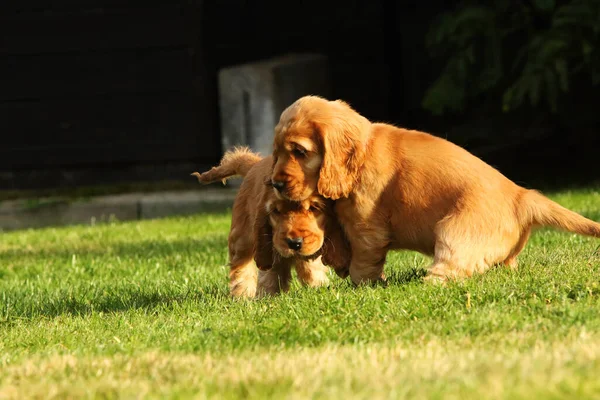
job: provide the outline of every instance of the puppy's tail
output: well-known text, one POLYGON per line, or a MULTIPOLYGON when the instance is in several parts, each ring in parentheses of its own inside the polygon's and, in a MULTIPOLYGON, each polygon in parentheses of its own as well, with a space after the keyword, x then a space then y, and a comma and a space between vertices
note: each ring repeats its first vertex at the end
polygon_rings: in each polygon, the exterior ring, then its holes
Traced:
POLYGON ((227 179, 234 176, 240 176, 244 177, 255 164, 262 160, 261 156, 252 152, 248 147, 237 147, 226 152, 223 157, 219 166, 215 167, 208 171, 201 174, 197 172, 192 173, 191 175, 196 176, 200 183, 206 184, 218 181, 222 181, 224 185, 227 179))
POLYGON ((578 234, 600 238, 600 224, 584 217, 576 213, 565 208, 534 190, 527 190, 523 198, 525 205, 526 219, 535 225, 544 226, 549 226, 578 234))

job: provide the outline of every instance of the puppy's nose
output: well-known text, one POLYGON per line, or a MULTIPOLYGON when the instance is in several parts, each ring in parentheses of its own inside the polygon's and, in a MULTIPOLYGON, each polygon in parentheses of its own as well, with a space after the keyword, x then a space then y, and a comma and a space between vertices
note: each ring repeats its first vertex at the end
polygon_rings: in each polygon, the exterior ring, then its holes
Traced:
POLYGON ((303 240, 303 238, 302 237, 298 237, 296 238, 287 238, 286 241, 287 243, 289 248, 293 250, 300 250, 302 246, 303 240))
POLYGON ((282 191, 285 187, 285 183, 281 181, 272 181, 272 186, 278 191, 282 191))

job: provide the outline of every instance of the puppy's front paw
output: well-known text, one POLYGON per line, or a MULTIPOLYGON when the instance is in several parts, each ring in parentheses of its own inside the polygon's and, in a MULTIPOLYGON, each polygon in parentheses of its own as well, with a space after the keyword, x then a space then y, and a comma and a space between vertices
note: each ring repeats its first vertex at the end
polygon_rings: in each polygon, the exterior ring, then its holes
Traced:
POLYGON ((235 282, 230 285, 230 294, 233 298, 238 299, 251 299, 255 297, 257 293, 256 285, 239 282, 235 282))
POLYGON ((434 274, 432 274, 428 273, 423 279, 426 283, 437 285, 446 286, 447 282, 447 277, 434 274))
POLYGON ((376 283, 378 286, 387 287, 388 285, 388 283, 386 275, 383 273, 382 273, 378 280, 377 279, 376 283))
POLYGON ((342 268, 334 269, 335 273, 342 279, 346 279, 350 274, 349 267, 346 267, 342 268))

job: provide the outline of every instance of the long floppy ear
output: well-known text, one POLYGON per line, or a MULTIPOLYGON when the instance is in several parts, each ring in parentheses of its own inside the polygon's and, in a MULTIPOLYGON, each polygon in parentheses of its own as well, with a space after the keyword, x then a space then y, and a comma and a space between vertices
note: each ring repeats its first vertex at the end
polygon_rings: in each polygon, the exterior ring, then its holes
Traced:
POLYGON ((346 278, 349 274, 349 269, 352 256, 351 247, 347 239, 343 229, 332 212, 331 214, 327 216, 328 219, 325 226, 325 237, 322 252, 322 262, 326 265, 331 266, 339 277, 346 278))
POLYGON ((273 234, 266 208, 266 196, 262 196, 261 201, 259 201, 258 210, 253 228, 254 248, 254 259, 258 268, 262 270, 268 270, 272 268, 274 260, 273 245, 272 238, 273 234))
POLYGON ((326 116, 314 121, 314 127, 320 140, 323 151, 323 161, 321 166, 318 184, 318 193, 327 198, 338 199, 349 195, 358 177, 359 170, 365 160, 367 143, 370 133, 371 123, 345 103, 339 100, 329 103, 330 111, 326 116))

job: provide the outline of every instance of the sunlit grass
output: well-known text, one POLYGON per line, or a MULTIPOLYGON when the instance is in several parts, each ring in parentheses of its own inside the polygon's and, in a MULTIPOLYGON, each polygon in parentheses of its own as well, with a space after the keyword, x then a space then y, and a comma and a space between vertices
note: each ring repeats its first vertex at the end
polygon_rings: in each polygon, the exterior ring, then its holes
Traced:
MULTIPOLYGON (((299 398, 411 398, 518 398, 563 397, 592 398, 600 395, 600 277, 600 241, 545 229, 535 234, 520 258, 519 271, 497 268, 482 276, 444 287, 423 284, 419 277, 429 259, 413 252, 392 253, 385 268, 390 281, 387 288, 356 288, 332 275, 329 288, 311 289, 295 284, 290 293, 275 298, 252 301, 231 300, 227 290, 227 236, 231 216, 225 213, 182 218, 3 233, 0 242, 0 398, 130 397, 299 398)), ((600 217, 600 192, 595 189, 554 194, 559 203, 599 221, 600 217)))

